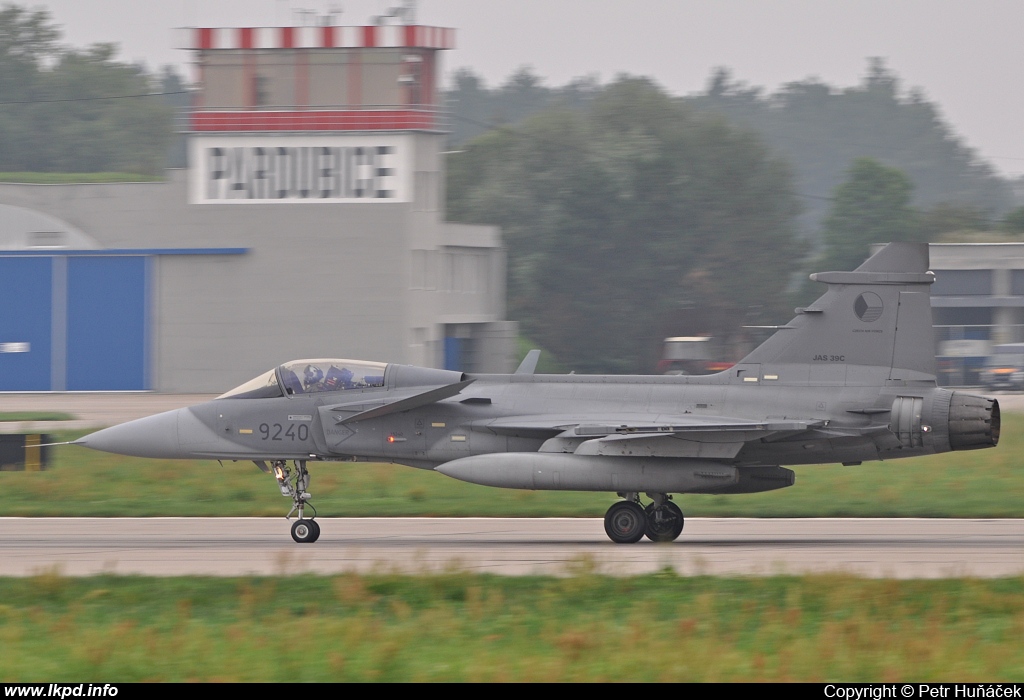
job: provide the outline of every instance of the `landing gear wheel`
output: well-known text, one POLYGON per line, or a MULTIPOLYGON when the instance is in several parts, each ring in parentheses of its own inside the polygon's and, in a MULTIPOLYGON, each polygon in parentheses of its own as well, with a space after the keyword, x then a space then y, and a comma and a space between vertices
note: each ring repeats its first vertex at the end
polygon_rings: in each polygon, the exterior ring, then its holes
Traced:
POLYGON ((315 524, 315 521, 306 519, 299 519, 294 522, 291 528, 291 534, 296 543, 310 543, 315 542, 319 534, 319 526, 315 524))
POLYGON ((647 518, 643 508, 637 503, 633 501, 619 501, 611 506, 606 513, 604 523, 606 532, 610 539, 617 543, 636 543, 644 536, 647 525, 647 518))
POLYGON ((647 524, 645 533, 648 539, 655 542, 671 542, 678 538, 684 527, 684 516, 680 508, 670 501, 666 501, 659 507, 652 503, 646 507, 647 524))
POLYGON ((293 499, 293 506, 285 518, 290 520, 293 513, 297 513, 298 519, 292 526, 291 532, 294 540, 298 543, 309 543, 316 542, 320 535, 320 526, 311 518, 316 518, 316 509, 309 501, 311 497, 308 491, 310 480, 306 460, 294 460, 294 470, 289 469, 285 460, 278 460, 273 462, 270 470, 277 481, 280 492, 285 497, 293 499), (304 518, 307 506, 313 511, 313 516, 309 519, 304 518))

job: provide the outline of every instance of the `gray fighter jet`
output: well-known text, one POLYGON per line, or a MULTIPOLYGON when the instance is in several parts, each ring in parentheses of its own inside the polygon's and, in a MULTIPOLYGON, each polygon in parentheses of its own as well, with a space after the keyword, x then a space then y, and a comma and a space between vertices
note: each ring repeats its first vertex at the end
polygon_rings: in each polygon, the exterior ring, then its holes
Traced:
POLYGON ((309 501, 310 461, 395 462, 477 484, 515 489, 605 491, 620 495, 604 516, 607 535, 617 543, 675 540, 684 528, 684 516, 671 494, 729 494, 761 492, 792 486, 795 473, 782 465, 842 462, 846 464, 996 446, 1001 417, 995 400, 937 387, 929 291, 932 281, 926 244, 892 243, 851 272, 823 272, 811 276, 828 290, 732 369, 706 376, 603 376, 534 374, 539 352, 532 350, 513 375, 487 375, 364 361, 313 359, 285 363, 207 403, 145 418, 96 432, 74 442, 96 450, 152 458, 250 460, 274 477, 298 516, 291 529, 295 542, 315 542, 321 534, 309 501))

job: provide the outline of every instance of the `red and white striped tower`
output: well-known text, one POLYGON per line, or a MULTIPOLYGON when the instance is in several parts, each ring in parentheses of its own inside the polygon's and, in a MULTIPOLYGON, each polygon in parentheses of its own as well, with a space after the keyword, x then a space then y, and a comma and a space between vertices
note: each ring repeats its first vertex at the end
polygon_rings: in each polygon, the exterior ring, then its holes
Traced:
POLYGON ((189 116, 191 201, 198 203, 228 202, 313 201, 345 202, 372 198, 406 202, 412 195, 411 173, 419 169, 412 160, 417 149, 408 139, 403 147, 401 134, 441 134, 445 132, 444 111, 438 101, 439 51, 454 48, 454 29, 407 24, 381 24, 366 26, 321 26, 194 28, 180 29, 179 46, 194 52, 199 89, 189 116))
POLYGON ((413 25, 382 25, 378 26, 335 26, 192 28, 181 30, 182 48, 195 51, 200 89, 189 126, 193 132, 218 131, 225 132, 396 129, 435 129, 441 126, 437 121, 437 52, 454 48, 454 29, 413 25))

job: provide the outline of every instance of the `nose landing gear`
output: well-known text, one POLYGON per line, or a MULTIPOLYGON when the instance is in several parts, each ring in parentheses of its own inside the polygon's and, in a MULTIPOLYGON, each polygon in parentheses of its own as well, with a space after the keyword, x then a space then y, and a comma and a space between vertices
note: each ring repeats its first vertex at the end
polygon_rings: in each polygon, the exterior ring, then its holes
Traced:
POLYGON ((320 532, 320 526, 314 519, 299 519, 294 522, 291 528, 291 534, 294 540, 298 543, 310 543, 314 542, 319 538, 320 532))
POLYGON ((309 502, 311 496, 308 492, 310 481, 310 476, 306 466, 306 460, 294 460, 294 470, 289 469, 285 460, 279 460, 272 463, 272 471, 278 483, 282 495, 292 499, 294 505, 285 518, 290 519, 293 513, 297 512, 298 518, 292 525, 291 534, 294 541, 298 543, 312 543, 317 541, 320 535, 320 525, 315 521, 316 509, 309 502), (313 518, 307 519, 303 516, 307 506, 313 510, 313 518))

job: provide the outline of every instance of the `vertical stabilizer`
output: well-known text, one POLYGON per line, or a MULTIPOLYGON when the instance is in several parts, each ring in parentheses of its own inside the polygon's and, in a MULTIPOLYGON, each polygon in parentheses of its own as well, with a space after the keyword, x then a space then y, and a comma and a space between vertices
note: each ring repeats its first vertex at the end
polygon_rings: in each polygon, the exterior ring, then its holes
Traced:
POLYGON ((514 374, 524 374, 531 375, 535 373, 541 352, 539 349, 531 349, 524 358, 517 369, 515 370, 514 374))
POLYGON ((791 366, 791 371, 781 372, 780 380, 791 377, 815 383, 816 376, 827 380, 827 384, 841 383, 858 384, 883 380, 935 380, 934 340, 929 289, 935 275, 929 272, 928 243, 889 243, 852 272, 824 272, 811 275, 811 279, 828 285, 827 292, 808 307, 797 310, 797 316, 739 363, 772 367, 791 366))

